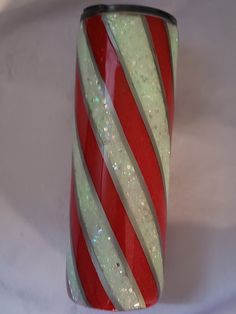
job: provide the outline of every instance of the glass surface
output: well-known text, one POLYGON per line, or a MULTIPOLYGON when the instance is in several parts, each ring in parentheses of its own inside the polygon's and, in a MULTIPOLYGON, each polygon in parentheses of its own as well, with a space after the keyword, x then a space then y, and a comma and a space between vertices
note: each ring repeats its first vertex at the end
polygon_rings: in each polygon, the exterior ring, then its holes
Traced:
POLYGON ((148 8, 129 6, 98 6, 86 10, 82 18, 78 41, 76 73, 75 114, 71 204, 71 250, 68 256, 67 271, 68 289, 74 301, 94 308, 110 310, 130 310, 148 307, 156 303, 162 292, 164 279, 163 270, 166 236, 166 213, 169 184, 169 165, 171 149, 171 138, 174 114, 174 86, 175 80, 178 36, 174 18, 163 12, 148 8))

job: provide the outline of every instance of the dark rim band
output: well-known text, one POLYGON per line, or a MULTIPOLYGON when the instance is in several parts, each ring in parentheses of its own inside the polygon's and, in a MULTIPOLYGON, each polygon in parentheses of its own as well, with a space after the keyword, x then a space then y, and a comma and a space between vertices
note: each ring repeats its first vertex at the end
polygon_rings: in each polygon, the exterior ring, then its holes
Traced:
POLYGON ((175 17, 170 14, 166 12, 152 7, 135 5, 93 5, 95 6, 90 6, 84 9, 84 11, 81 17, 81 21, 92 16, 103 13, 122 12, 129 12, 138 13, 157 16, 162 18, 170 22, 175 25, 177 25, 177 21, 175 17))

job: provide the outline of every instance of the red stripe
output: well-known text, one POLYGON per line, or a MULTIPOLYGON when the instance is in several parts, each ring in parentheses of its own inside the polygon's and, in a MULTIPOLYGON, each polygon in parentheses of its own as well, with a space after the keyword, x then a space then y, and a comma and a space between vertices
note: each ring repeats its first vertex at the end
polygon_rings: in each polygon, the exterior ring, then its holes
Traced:
POLYGON ((122 251, 136 279, 138 285, 147 305, 148 306, 156 303, 158 297, 157 292, 157 287, 145 255, 140 244, 134 229, 129 219, 117 192, 111 177, 107 168, 93 132, 78 81, 77 85, 76 116, 79 136, 86 163, 95 188, 104 210, 122 251))
POLYGON ((150 31, 152 38, 153 44, 157 57, 159 64, 161 75, 162 80, 166 97, 170 126, 170 131, 172 132, 174 113, 174 94, 173 77, 172 64, 172 60, 169 41, 165 23, 162 19, 155 17, 150 16, 146 16, 146 18, 150 31))
POLYGON ((154 204, 160 227, 161 234, 161 238, 164 248, 165 246, 166 228, 166 201, 163 180, 158 161, 146 128, 133 96, 121 65, 103 24, 101 17, 97 16, 86 20, 86 27, 91 46, 97 65, 111 97, 122 127, 131 149, 142 173, 154 204))
POLYGON ((92 307, 107 310, 113 310, 115 309, 113 305, 109 299, 103 287, 97 274, 93 264, 86 244, 77 212, 77 207, 75 195, 75 184, 72 178, 71 193, 71 212, 70 216, 71 224, 72 246, 74 252, 77 269, 79 274, 82 286, 87 300, 92 307))

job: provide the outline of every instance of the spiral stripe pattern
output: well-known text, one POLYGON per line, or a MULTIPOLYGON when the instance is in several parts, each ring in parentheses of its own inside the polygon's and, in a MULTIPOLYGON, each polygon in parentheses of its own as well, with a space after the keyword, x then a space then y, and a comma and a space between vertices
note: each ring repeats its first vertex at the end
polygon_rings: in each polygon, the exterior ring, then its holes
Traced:
POLYGON ((161 18, 137 14, 119 13, 104 13, 86 19, 82 24, 79 36, 76 75, 76 94, 73 154, 73 171, 71 206, 71 249, 68 255, 67 270, 67 278, 69 290, 74 301, 95 308, 110 310, 130 310, 144 308, 156 303, 163 289, 163 264, 165 248, 166 218, 169 178, 170 145, 174 111, 174 75, 176 64, 176 27, 161 18))

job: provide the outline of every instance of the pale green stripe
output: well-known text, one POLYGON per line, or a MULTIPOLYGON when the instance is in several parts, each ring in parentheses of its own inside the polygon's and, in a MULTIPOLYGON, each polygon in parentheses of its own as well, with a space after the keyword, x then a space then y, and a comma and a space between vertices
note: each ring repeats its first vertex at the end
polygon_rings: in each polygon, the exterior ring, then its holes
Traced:
POLYGON ((161 164, 163 171, 166 190, 168 197, 169 181, 170 140, 166 110, 162 90, 155 63, 145 30, 143 26, 142 17, 136 15, 116 14, 105 14, 104 17, 111 31, 123 60, 125 66, 128 72, 135 92, 141 105, 155 141, 156 147, 158 148, 161 164))
POLYGON ((76 267, 72 250, 71 245, 71 243, 70 242, 67 254, 67 260, 66 267, 68 282, 72 297, 75 302, 78 303, 82 305, 87 305, 87 302, 86 304, 84 293, 76 267))
POLYGON ((78 55, 81 74, 89 112, 100 147, 109 170, 128 215, 135 229, 156 277, 159 283, 161 290, 163 285, 163 266, 161 245, 156 225, 156 220, 151 209, 146 195, 142 187, 137 173, 137 169, 130 157, 131 151, 127 143, 124 143, 125 136, 120 134, 122 130, 115 112, 112 102, 104 85, 97 73, 92 61, 85 37, 81 35, 79 45, 79 51, 78 55))
POLYGON ((171 49, 172 61, 173 72, 174 80, 174 86, 176 86, 177 67, 178 51, 178 31, 176 26, 168 22, 166 23, 168 32, 170 45, 171 49))
POLYGON ((89 177, 82 159, 75 132, 74 130, 73 160, 75 176, 76 190, 78 197, 79 207, 78 211, 82 221, 82 226, 90 253, 95 267, 103 286, 112 302, 118 310, 127 309, 144 308, 145 304, 128 265, 125 260, 113 233, 97 196, 90 178, 89 177))

